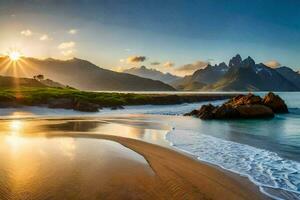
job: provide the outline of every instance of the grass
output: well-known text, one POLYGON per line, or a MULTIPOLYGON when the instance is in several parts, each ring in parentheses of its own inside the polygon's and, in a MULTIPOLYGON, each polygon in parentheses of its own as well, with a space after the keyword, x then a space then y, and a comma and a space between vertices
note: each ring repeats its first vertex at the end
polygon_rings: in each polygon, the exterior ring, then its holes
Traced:
POLYGON ((69 98, 86 101, 92 103, 98 104, 105 107, 127 105, 134 105, 146 103, 151 100, 152 97, 146 95, 136 94, 114 93, 105 93, 93 92, 81 91, 73 89, 53 88, 49 88, 24 87, 16 89, 8 88, 4 88, 0 89, 0 102, 15 102, 22 105, 31 105, 46 104, 49 99, 69 98))
POLYGON ((0 107, 7 107, 7 105, 25 105, 32 106, 47 105, 51 99, 58 99, 65 98, 74 100, 74 102, 83 101, 96 104, 102 107, 109 107, 129 105, 143 105, 147 104, 158 105, 177 104, 185 102, 195 102, 216 100, 225 99, 233 96, 221 94, 220 95, 204 94, 186 95, 162 94, 147 94, 125 93, 114 93, 94 92, 82 91, 70 88, 38 87, 21 87, 19 88, 0 88, 0 107))

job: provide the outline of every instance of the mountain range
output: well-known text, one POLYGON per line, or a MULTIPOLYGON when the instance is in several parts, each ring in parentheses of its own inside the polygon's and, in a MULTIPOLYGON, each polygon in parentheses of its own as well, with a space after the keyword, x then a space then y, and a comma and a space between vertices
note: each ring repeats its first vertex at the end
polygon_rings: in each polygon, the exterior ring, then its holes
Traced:
POLYGON ((159 71, 154 69, 150 69, 144 66, 142 66, 138 68, 132 68, 122 71, 125 73, 126 73, 138 76, 145 78, 149 78, 154 80, 158 80, 164 82, 164 83, 169 84, 175 81, 180 79, 180 77, 173 75, 169 73, 163 73, 159 71))
POLYGON ((204 68, 197 70, 191 75, 180 77, 167 73, 163 73, 157 70, 149 69, 144 66, 137 68, 128 69, 121 73, 101 68, 88 61, 76 58, 69 60, 58 60, 50 58, 43 60, 32 58, 26 58, 24 57, 17 62, 10 61, 8 57, 0 57, 0 75, 27 78, 31 78, 40 74, 44 75, 45 79, 39 81, 45 85, 49 85, 56 87, 68 86, 83 90, 104 91, 174 91, 174 89, 188 91, 282 91, 300 91, 300 74, 290 68, 285 66, 276 68, 271 68, 262 63, 256 63, 250 56, 243 60, 239 54, 230 59, 228 65, 224 62, 214 65, 209 64, 204 68))
POLYGON ((0 57, 0 75, 6 76, 23 77, 30 78, 39 74, 41 74, 45 77, 63 84, 83 90, 90 90, 97 91, 95 90, 116 91, 118 90, 123 91, 174 91, 175 89, 171 86, 160 81, 145 78, 125 73, 121 73, 101 68, 88 61, 76 58, 67 61, 53 59, 51 58, 43 60, 23 57, 17 62, 11 62, 8 57, 0 57))
POLYGON ((250 56, 243 60, 239 54, 238 54, 229 61, 228 65, 223 62, 213 66, 209 64, 204 69, 200 69, 194 72, 192 75, 184 77, 171 83, 171 85, 180 90, 189 90, 212 91, 266 91, 270 90, 275 91, 300 91, 300 74, 287 67, 271 68, 261 63, 256 64, 250 56))

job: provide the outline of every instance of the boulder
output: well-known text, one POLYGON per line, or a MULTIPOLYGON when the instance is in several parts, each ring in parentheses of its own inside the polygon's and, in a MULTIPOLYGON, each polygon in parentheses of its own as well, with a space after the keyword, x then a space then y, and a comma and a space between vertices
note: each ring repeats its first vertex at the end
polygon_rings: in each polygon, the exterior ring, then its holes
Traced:
POLYGON ((258 96, 254 95, 250 93, 247 95, 239 95, 226 102, 222 105, 216 107, 210 104, 204 105, 199 109, 186 114, 184 115, 195 116, 201 119, 236 119, 240 118, 244 119, 263 118, 270 118, 274 117, 274 113, 281 113, 288 112, 287 106, 283 100, 279 96, 274 94, 270 92, 269 94, 264 97, 264 99, 258 96))
POLYGON ((72 98, 58 98, 56 99, 52 98, 48 100, 48 107, 51 108, 60 108, 69 109, 73 109, 74 102, 72 98))
POLYGON ((200 109, 197 115, 200 119, 213 119, 214 117, 213 111, 216 107, 211 104, 207 104, 209 105, 203 105, 200 109))
POLYGON ((222 106, 218 107, 213 111, 214 117, 216 119, 230 119, 239 118, 239 113, 236 108, 237 107, 235 107, 230 104, 223 104, 222 106))
POLYGON ((76 110, 86 112, 98 112, 99 110, 99 105, 97 104, 92 103, 81 100, 77 101, 74 105, 73 109, 76 110))
POLYGON ((124 109, 124 107, 120 105, 119 106, 115 106, 111 107, 111 111, 112 110, 124 109))
POLYGON ((274 116, 274 114, 271 108, 268 107, 263 105, 241 105, 243 106, 238 106, 236 109, 239 114, 239 117, 242 118, 273 118, 274 116))
POLYGON ((246 105, 253 105, 262 104, 262 98, 259 96, 255 95, 251 93, 247 94, 249 95, 239 95, 228 101, 226 104, 232 104, 233 106, 246 105))
POLYGON ((282 99, 277 95, 271 92, 270 92, 264 97, 263 102, 263 104, 268 107, 272 109, 274 113, 288 113, 288 108, 283 99, 282 99))
POLYGON ((211 104, 207 104, 209 105, 204 105, 198 110, 194 110, 189 113, 186 113, 185 116, 196 116, 201 119, 213 119, 214 117, 213 110, 214 110, 217 108, 211 104))

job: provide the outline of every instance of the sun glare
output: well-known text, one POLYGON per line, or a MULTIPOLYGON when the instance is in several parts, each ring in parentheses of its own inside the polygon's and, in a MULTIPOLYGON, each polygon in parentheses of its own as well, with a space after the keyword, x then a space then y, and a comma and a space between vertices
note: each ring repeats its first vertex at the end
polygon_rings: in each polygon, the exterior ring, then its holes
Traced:
POLYGON ((9 56, 10 60, 14 61, 18 61, 20 59, 21 55, 21 53, 17 51, 13 51, 9 53, 9 56))

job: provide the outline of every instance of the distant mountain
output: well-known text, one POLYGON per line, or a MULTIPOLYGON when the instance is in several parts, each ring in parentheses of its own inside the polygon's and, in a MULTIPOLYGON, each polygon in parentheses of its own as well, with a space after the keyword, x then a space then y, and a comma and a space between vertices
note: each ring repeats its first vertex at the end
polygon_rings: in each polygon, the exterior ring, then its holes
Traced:
POLYGON ((278 72, 284 77, 293 83, 298 86, 300 86, 300 76, 299 72, 293 71, 292 69, 285 66, 277 68, 276 69, 277 73, 278 72))
POLYGON ((24 58, 16 63, 9 62, 9 58, 3 56, 0 60, 0 75, 5 75, 21 77, 32 77, 38 74, 42 74, 46 77, 66 85, 69 85, 78 89, 87 90, 106 90, 111 91, 115 90, 126 91, 138 91, 142 90, 149 91, 172 91, 176 89, 160 81, 143 78, 125 73, 120 73, 101 68, 87 61, 75 58, 70 60, 63 61, 61 60, 51 59, 41 60, 33 58, 24 58))
POLYGON ((180 79, 180 77, 173 75, 169 73, 163 73, 157 70, 153 69, 146 68, 145 66, 142 66, 138 68, 132 68, 122 71, 125 73, 126 73, 138 76, 145 78, 153 79, 154 80, 158 80, 163 82, 167 84, 169 84, 179 79, 180 79))
POLYGON ((299 78, 294 71, 287 67, 280 69, 281 68, 275 69, 271 68, 261 63, 257 65, 254 60, 250 57, 243 60, 240 55, 237 55, 231 59, 228 66, 224 63, 219 64, 214 66, 208 65, 206 68, 198 70, 191 76, 185 77, 176 83, 174 87, 185 90, 220 91, 263 91, 267 90, 278 91, 296 91, 300 90, 300 85, 298 82, 299 78), (196 87, 191 87, 191 85, 196 85, 196 87))

